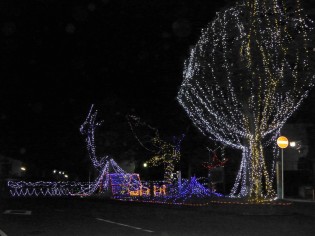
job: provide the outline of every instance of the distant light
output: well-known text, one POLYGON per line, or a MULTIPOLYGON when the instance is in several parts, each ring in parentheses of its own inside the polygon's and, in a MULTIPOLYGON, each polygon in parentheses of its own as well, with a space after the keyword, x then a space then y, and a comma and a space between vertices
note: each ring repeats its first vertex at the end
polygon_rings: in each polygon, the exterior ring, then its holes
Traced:
POLYGON ((64 175, 65 178, 68 178, 68 175, 64 175))
POLYGON ((62 174, 65 174, 65 172, 62 172, 62 174))
POLYGON ((21 166, 23 167, 19 168, 23 171, 26 171, 26 167, 21 166))
POLYGON ((60 172, 59 170, 59 174, 62 174, 61 170, 60 172))
POLYGON ((290 147, 296 147, 296 142, 292 141, 294 142, 290 142, 290 147))
POLYGON ((144 162, 143 167, 147 167, 147 163, 145 163, 144 162))
POLYGON ((56 170, 53 170, 54 175, 56 172, 56 170))

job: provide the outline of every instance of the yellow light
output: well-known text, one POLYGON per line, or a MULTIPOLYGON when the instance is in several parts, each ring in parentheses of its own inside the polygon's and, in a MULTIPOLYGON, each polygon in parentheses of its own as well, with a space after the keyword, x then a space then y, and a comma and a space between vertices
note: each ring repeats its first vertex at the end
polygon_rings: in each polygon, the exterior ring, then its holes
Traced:
POLYGON ((147 167, 147 163, 144 163, 143 166, 144 167, 146 168, 147 167))
POLYGON ((21 166, 23 167, 19 168, 23 171, 26 171, 26 167, 21 166))
POLYGON ((287 138, 284 136, 280 136, 277 140, 277 144, 280 148, 284 149, 284 148, 288 147, 289 143, 287 138))

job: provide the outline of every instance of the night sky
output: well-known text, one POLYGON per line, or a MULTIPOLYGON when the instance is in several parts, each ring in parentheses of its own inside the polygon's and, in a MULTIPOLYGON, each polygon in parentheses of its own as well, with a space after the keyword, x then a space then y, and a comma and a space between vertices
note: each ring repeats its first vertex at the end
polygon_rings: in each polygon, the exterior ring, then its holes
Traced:
MULTIPOLYGON (((181 81, 184 61, 188 57, 190 48, 198 39, 201 29, 211 21, 217 11, 236 1, 230 0, 211 1, 207 0, 94 0, 87 1, 79 0, 59 1, 55 0, 3 0, 0 5, 0 40, 1 44, 0 83, 0 154, 25 161, 46 169, 59 168, 74 172, 82 169, 88 162, 84 140, 78 130, 93 102, 99 111, 99 117, 105 121, 101 129, 100 136, 104 145, 99 150, 122 159, 122 150, 132 149, 144 155, 133 138, 125 118, 125 114, 136 114, 153 126, 157 127, 165 137, 190 132, 195 142, 191 141, 189 145, 199 146, 201 138, 175 99, 181 81)), ((295 116, 289 121, 313 123, 315 115, 310 112, 315 97, 314 93, 295 116)), ((304 1, 307 7, 311 10, 311 0, 304 1)))

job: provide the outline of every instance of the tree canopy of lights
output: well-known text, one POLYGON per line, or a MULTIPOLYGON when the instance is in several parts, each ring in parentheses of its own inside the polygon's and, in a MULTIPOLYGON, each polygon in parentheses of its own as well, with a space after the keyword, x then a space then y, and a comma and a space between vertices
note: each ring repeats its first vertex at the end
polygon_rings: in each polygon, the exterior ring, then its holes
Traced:
POLYGON ((150 158, 146 163, 150 166, 158 166, 162 164, 164 165, 164 178, 165 182, 170 183, 172 182, 172 175, 175 169, 175 165, 180 159, 181 154, 180 151, 180 146, 183 139, 184 135, 177 137, 173 137, 173 142, 163 141, 165 140, 161 139, 159 133, 157 129, 141 121, 139 117, 128 115, 127 119, 131 129, 135 137, 143 148, 153 153, 153 157, 150 158), (143 133, 141 138, 139 138, 135 129, 144 129, 146 133, 143 133))
POLYGON ((179 102, 195 125, 202 133, 211 139, 231 148, 242 150, 241 165, 231 192, 231 196, 240 197, 247 197, 255 202, 275 198, 275 193, 273 187, 275 158, 279 153, 275 146, 271 163, 266 161, 266 151, 268 147, 274 145, 275 140, 284 124, 307 96, 313 84, 314 74, 312 67, 313 58, 310 42, 310 35, 313 23, 304 13, 299 0, 294 0, 293 5, 287 6, 287 1, 281 0, 245 0, 233 7, 217 13, 216 17, 207 27, 202 30, 200 38, 191 51, 190 57, 186 60, 182 83, 177 98, 179 102))

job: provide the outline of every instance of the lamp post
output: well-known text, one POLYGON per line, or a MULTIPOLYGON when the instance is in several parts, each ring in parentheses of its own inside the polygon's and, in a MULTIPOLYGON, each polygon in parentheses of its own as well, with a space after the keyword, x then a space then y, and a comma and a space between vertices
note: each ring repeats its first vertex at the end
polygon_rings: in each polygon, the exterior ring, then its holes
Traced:
POLYGON ((279 176, 279 168, 277 168, 278 175, 277 182, 278 182, 277 186, 278 198, 280 198, 280 194, 281 196, 281 199, 284 199, 284 174, 283 157, 283 149, 287 148, 289 144, 289 143, 288 139, 284 136, 280 136, 277 140, 277 144, 281 150, 281 187, 278 185, 280 185, 279 176), (281 194, 280 193, 280 188, 281 190, 281 194))

